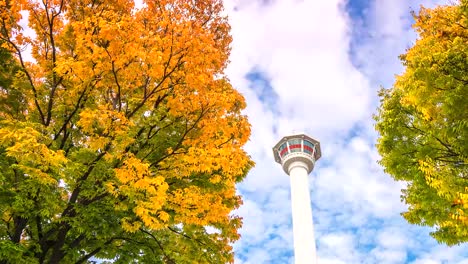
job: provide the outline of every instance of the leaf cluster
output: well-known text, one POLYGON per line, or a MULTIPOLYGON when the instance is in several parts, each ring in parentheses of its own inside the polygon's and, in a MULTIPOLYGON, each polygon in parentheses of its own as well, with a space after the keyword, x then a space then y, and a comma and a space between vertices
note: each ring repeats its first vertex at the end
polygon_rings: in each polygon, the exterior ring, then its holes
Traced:
POLYGON ((440 6, 433 9, 421 8, 420 13, 416 15, 414 27, 419 34, 417 41, 401 58, 406 69, 404 73, 398 76, 392 89, 384 89, 380 90, 381 104, 376 118, 376 128, 380 135, 377 145, 378 150, 382 157, 380 162, 387 173, 395 179, 408 182, 407 188, 402 193, 402 200, 408 204, 408 211, 402 214, 410 223, 434 227, 437 229, 430 234, 440 242, 450 245, 468 242, 468 77, 468 1, 461 1, 454 5, 440 6))
POLYGON ((227 19, 222 13, 222 3, 218 0, 185 1, 179 0, 147 0, 141 8, 135 8, 133 0, 76 0, 18 1, 0 0, 0 178, 0 263, 89 263, 93 257, 118 263, 233 263, 232 243, 240 237, 237 232, 242 220, 231 212, 243 203, 236 193, 235 184, 243 179, 254 163, 242 148, 250 136, 250 124, 241 112, 245 105, 244 98, 231 85, 223 72, 227 62, 231 40, 227 19), (31 39, 19 23, 25 13, 36 37, 31 39), (26 48, 32 48, 31 59, 26 59, 26 48))

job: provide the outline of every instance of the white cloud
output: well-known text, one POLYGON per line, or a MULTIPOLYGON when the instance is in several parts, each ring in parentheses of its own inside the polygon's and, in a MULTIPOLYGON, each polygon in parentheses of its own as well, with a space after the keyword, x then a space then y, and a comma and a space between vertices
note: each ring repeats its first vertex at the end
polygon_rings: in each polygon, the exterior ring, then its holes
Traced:
MULTIPOLYGON (((283 114, 274 121, 280 124, 279 129, 280 134, 291 133, 291 129, 304 130, 313 128, 314 135, 323 140, 333 126, 333 133, 340 128, 346 130, 355 122, 363 118, 368 111, 369 101, 368 93, 369 87, 360 72, 353 68, 347 55, 349 38, 346 18, 339 7, 342 3, 338 1, 322 1, 318 3, 311 1, 289 1, 276 1, 267 6, 262 6, 255 0, 248 4, 242 3, 236 12, 229 12, 232 27, 232 32, 234 39, 230 66, 227 73, 239 89, 246 94, 248 101, 258 105, 258 100, 253 99, 251 94, 244 89, 248 87, 243 80, 245 74, 255 66, 269 75, 274 90, 279 96, 279 101, 275 107, 283 114), (288 128, 281 125, 289 124, 288 128)), ((255 109, 249 109, 249 115, 256 128, 272 126, 263 120, 264 113, 254 105, 255 109)), ((234 4, 228 1, 226 5, 228 10, 233 8, 234 4)))
POLYGON ((404 250, 400 250, 380 249, 375 249, 371 251, 371 254, 375 256, 375 263, 390 264, 390 263, 395 264, 404 263, 406 260, 406 253, 404 250))
POLYGON ((379 233, 377 237, 377 241, 378 245, 384 248, 391 249, 399 249, 408 246, 409 239, 408 238, 405 234, 403 234, 401 229, 397 228, 389 228, 383 230, 379 233))
POLYGON ((346 261, 344 262, 350 263, 354 262, 358 259, 357 256, 357 252, 354 247, 355 243, 354 239, 354 235, 347 233, 331 233, 325 235, 320 238, 321 249, 323 249, 319 252, 319 256, 327 258, 339 256, 341 260, 346 261))
POLYGON ((440 245, 436 245, 432 247, 424 250, 426 251, 417 259, 410 263, 413 264, 424 264, 428 263, 447 264, 451 263, 462 264, 468 264, 468 257, 466 257, 466 251, 467 253, 466 247, 451 247, 451 248, 444 246, 440 245))

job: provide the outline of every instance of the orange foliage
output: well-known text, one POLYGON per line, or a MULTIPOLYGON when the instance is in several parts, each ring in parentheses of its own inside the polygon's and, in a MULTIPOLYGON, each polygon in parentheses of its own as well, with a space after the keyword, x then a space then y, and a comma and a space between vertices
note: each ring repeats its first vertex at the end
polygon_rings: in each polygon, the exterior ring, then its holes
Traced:
MULTIPOLYGON (((132 0, 72 0, 18 1, 0 0, 0 19, 4 22, 1 35, 2 45, 15 54, 21 67, 15 87, 22 95, 24 109, 13 117, 1 112, 0 135, 5 135, 0 146, 7 148, 7 155, 15 158, 24 171, 35 171, 37 184, 54 184, 66 194, 66 199, 57 202, 56 211, 50 214, 72 217, 78 214, 72 207, 81 200, 112 204, 124 232, 134 233, 141 229, 154 231, 177 225, 211 225, 221 229, 224 237, 224 251, 231 252, 229 243, 238 238, 239 219, 229 214, 242 203, 235 191, 235 183, 240 181, 253 163, 242 148, 249 138, 250 126, 245 116, 240 113, 245 106, 244 99, 231 85, 223 72, 227 63, 231 38, 226 17, 222 16, 222 4, 220 0, 145 0, 142 7, 136 9, 132 0), (29 14, 29 26, 37 35, 33 38, 25 36, 25 30, 18 26, 22 14, 29 14), (21 121, 24 128, 10 140, 7 135, 21 121), (32 47, 33 62, 26 62, 24 51, 27 46, 32 47), (114 200, 100 200, 109 194, 114 200), (23 154, 17 154, 18 145, 22 147, 23 154), (48 163, 54 174, 42 163, 48 163), (26 159, 45 159, 32 162, 26 159)), ((60 255, 54 251, 52 257, 60 255)))

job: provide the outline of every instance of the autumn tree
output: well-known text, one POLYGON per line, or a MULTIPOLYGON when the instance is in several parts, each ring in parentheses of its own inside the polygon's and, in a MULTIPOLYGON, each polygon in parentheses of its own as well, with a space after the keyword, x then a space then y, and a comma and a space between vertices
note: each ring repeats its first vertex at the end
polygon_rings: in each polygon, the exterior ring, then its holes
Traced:
POLYGON ((245 105, 244 99, 231 85, 223 72, 226 67, 231 39, 227 19, 222 13, 223 8, 220 0, 146 0, 137 8, 132 0, 0 0, 0 126, 0 263, 87 263, 93 258, 109 259, 114 263, 233 263, 232 243, 240 237, 237 232, 242 220, 231 212, 242 203, 234 187, 246 174, 253 163, 242 148, 250 135, 250 124, 241 112, 245 105), (27 20, 29 27, 20 27, 27 20))
POLYGON ((414 224, 435 227, 435 231, 430 234, 438 241, 450 245, 468 242, 468 1, 464 0, 452 5, 441 6, 431 9, 421 8, 419 14, 414 16, 416 21, 414 25, 419 37, 414 45, 401 58, 406 69, 404 73, 398 76, 392 89, 380 90, 381 105, 376 118, 376 127, 380 135, 377 146, 382 157, 381 162, 387 173, 397 180, 407 181, 407 185, 402 194, 402 200, 408 204, 408 211, 402 214, 407 221, 414 224))

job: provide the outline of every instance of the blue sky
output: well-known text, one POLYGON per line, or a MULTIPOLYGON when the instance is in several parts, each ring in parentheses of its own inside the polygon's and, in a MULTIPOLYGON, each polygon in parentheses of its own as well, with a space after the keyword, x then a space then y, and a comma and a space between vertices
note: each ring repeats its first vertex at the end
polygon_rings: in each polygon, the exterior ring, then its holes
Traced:
POLYGON ((225 6, 232 28, 233 41, 229 67, 226 72, 232 83, 246 98, 248 106, 246 112, 252 125, 252 135, 246 149, 257 164, 243 183, 239 184, 239 193, 243 195, 244 205, 234 213, 244 217, 244 225, 241 231, 242 238, 235 244, 236 264, 293 263, 292 227, 289 194, 289 179, 274 161, 270 148, 284 135, 303 132, 321 141, 323 155, 310 177, 310 186, 319 259, 320 264, 343 263, 468 263, 468 246, 447 247, 438 244, 428 235, 430 228, 409 225, 399 214, 407 208, 400 201, 400 191, 406 183, 393 181, 377 163, 379 156, 374 146, 377 135, 374 130, 372 116, 378 105, 377 92, 380 86, 391 87, 395 75, 404 70, 397 57, 414 43, 416 36, 411 27, 412 19, 409 12, 418 9, 421 4, 430 7, 447 1, 413 0, 353 0, 348 2, 339 0, 316 1, 308 0, 225 0, 225 6))

